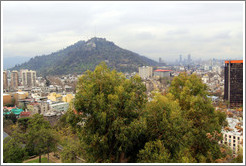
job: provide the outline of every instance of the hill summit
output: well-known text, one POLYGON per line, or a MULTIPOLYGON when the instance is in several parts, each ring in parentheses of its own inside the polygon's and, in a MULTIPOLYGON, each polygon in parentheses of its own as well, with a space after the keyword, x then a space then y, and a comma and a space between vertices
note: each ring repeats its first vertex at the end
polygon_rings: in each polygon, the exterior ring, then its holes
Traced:
POLYGON ((87 41, 80 41, 66 48, 50 54, 48 55, 37 56, 31 59, 27 62, 17 65, 13 68, 11 70, 27 69, 36 70, 38 74, 43 76, 50 75, 78 74, 80 74, 87 70, 94 70, 97 65, 102 61, 105 61, 109 67, 118 71, 123 72, 131 72, 138 71, 138 67, 145 65, 154 66, 158 63, 154 61, 138 54, 125 49, 120 48, 112 42, 108 41, 104 38, 98 38, 94 37, 87 41))

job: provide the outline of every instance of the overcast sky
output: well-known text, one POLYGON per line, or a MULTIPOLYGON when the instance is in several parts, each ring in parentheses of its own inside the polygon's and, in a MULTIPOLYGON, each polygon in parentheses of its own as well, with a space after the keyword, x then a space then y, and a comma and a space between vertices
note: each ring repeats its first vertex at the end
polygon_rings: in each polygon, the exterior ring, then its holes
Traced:
POLYGON ((123 2, 59 2, 53 2, 2 2, 3 22, 3 56, 23 56, 30 57, 38 55, 48 54, 66 47, 80 40, 87 40, 95 36, 105 38, 119 46, 150 58, 156 60, 160 57, 164 60, 173 60, 178 59, 180 54, 186 57, 190 53, 192 58, 230 58, 230 59, 243 57, 243 39, 244 33, 243 28, 244 24, 243 17, 245 11, 243 2, 204 3, 192 2, 154 2, 148 1, 131 2, 127 1, 123 2))

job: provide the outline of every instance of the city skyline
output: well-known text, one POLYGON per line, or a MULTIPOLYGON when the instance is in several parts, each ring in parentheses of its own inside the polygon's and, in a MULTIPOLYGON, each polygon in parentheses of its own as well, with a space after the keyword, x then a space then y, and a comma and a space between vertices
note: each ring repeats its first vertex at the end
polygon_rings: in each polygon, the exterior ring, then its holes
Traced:
POLYGON ((57 51, 75 43, 80 40, 87 40, 93 37, 103 37, 121 47, 140 54, 157 61, 160 56, 163 60, 167 59, 175 61, 181 53, 184 57, 191 53, 192 59, 201 58, 234 59, 243 58, 244 22, 243 18, 245 11, 243 2, 176 2, 3 2, 2 9, 3 17, 3 57, 13 57, 17 56, 30 57, 47 54, 57 51))

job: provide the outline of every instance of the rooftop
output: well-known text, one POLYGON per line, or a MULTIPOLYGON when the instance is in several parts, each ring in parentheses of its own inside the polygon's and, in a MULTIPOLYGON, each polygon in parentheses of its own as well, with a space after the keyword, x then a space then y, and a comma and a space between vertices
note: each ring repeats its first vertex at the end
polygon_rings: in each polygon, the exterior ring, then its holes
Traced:
POLYGON ((225 63, 230 63, 228 62, 233 63, 243 63, 243 60, 228 60, 230 61, 225 61, 225 63))
POLYGON ((168 70, 158 69, 153 72, 166 72, 171 71, 173 70, 168 70))
MULTIPOLYGON (((235 135, 239 136, 243 134, 242 132, 238 131, 239 130, 235 127, 239 125, 237 124, 242 122, 235 118, 228 118, 226 119, 228 122, 228 126, 231 130, 232 131, 228 131, 223 129, 222 132, 225 133, 233 135, 235 135)), ((243 124, 242 126, 239 126, 243 128, 243 124)))

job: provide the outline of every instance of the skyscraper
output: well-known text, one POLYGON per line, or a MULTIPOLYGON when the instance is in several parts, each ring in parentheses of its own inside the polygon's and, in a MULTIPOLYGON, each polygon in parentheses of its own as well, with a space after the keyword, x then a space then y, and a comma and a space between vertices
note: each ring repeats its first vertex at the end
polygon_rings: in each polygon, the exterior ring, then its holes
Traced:
POLYGON ((230 61, 225 61, 225 66, 224 93, 224 99, 228 101, 229 103, 229 107, 242 106, 243 104, 243 60, 232 60, 230 61))
POLYGON ((3 71, 3 88, 5 91, 8 87, 8 82, 7 71, 3 71))
POLYGON ((191 62, 191 55, 189 54, 187 55, 188 63, 189 65, 191 62))
POLYGON ((15 70, 11 72, 11 88, 15 90, 18 89, 18 82, 19 84, 18 79, 19 81, 18 76, 18 71, 15 70))
POLYGON ((180 59, 179 62, 182 63, 182 55, 180 55, 180 59))
POLYGON ((22 85, 26 87, 30 87, 35 86, 36 80, 36 71, 28 70, 21 70, 22 84, 22 85))

